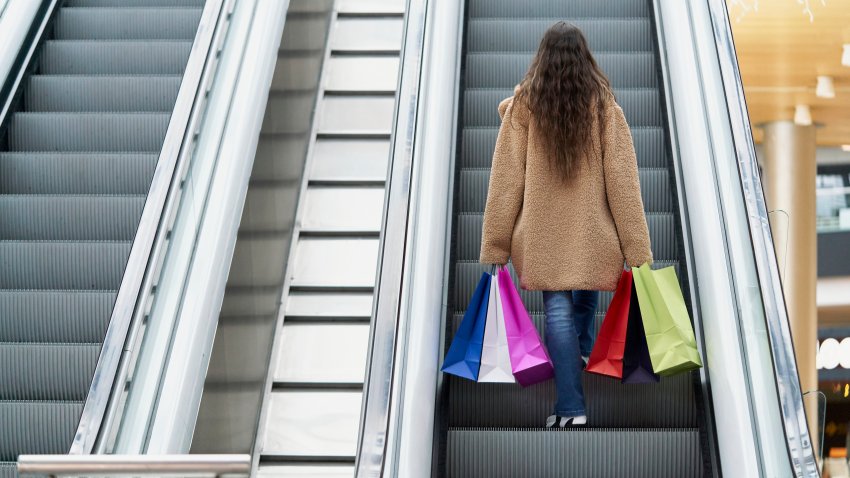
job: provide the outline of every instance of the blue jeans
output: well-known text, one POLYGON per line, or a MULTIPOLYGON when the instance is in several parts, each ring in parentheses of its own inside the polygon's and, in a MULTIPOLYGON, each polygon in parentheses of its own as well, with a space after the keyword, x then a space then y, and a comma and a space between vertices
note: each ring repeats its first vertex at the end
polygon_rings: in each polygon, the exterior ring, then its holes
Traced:
POLYGON ((554 413, 560 416, 572 416, 585 415, 585 406, 582 385, 583 362, 581 356, 589 356, 592 349, 595 337, 594 319, 599 297, 598 291, 542 291, 546 312, 546 329, 545 338, 547 349, 554 365, 557 396, 554 413))

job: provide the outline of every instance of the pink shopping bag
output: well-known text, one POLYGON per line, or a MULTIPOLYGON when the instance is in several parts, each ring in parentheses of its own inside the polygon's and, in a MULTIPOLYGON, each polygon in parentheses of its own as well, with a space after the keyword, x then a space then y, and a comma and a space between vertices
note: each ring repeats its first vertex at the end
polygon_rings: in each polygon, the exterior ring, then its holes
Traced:
POLYGON ((512 370, 514 376, 519 384, 525 387, 553 378, 554 370, 551 360, 523 303, 507 269, 503 266, 498 273, 498 283, 504 318, 512 370))

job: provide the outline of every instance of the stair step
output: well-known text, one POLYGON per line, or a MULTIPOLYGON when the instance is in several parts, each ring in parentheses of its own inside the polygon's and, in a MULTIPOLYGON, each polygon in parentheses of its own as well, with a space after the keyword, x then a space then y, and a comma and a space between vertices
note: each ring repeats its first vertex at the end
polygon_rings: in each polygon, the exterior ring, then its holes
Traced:
POLYGON ((145 202, 145 196, 75 196, 53 195, 2 195, 0 199, 0 216, 3 220, 0 224, 0 240, 133 240, 145 202))
MULTIPOLYGON (((0 441, 0 460, 10 462, 16 460, 19 454, 63 454, 67 453, 74 436, 83 406, 83 402, 75 401, 0 401, 0 423, 4 423, 4 440, 0 441)), ((1 470, 0 476, 4 476, 1 470)))
POLYGON ((583 18, 617 18, 648 17, 652 16, 651 3, 640 0, 622 0, 617 2, 616 6, 612 6, 610 2, 602 2, 598 0, 536 0, 532 8, 525 2, 518 2, 514 0, 490 0, 484 1, 470 2, 468 10, 469 19, 486 18, 550 18, 554 24, 555 19, 567 19, 571 21, 583 18))
POLYGON ((199 23, 202 10, 201 8, 170 8, 130 7, 85 8, 66 7, 61 9, 55 24, 55 38, 62 40, 92 40, 193 40, 199 23))
POLYGON ((87 395, 91 378, 95 368, 101 344, 50 344, 28 343, 0 343, 0 400, 45 400, 84 401, 87 395))
MULTIPOLYGON (((462 168, 490 168, 499 127, 492 126, 484 128, 463 128, 462 134, 460 163, 462 168)), ((642 168, 647 167, 668 167, 668 156, 664 138, 664 129, 660 127, 632 128, 631 132, 636 152, 638 166, 642 168)))
POLYGON ((181 79, 180 75, 162 76, 117 76, 41 75, 31 77, 26 93, 27 111, 39 112, 168 112, 172 110, 177 97, 181 79))
POLYGON ((166 134, 170 113, 114 113, 106 114, 84 113, 17 113, 13 116, 10 128, 10 149, 14 151, 38 151, 42 152, 57 151, 87 152, 92 151, 115 152, 159 152, 166 134))
POLYGON ((42 290, 51 289, 74 290, 118 290, 131 246, 130 241, 112 242, 29 241, 0 241, 0 289, 27 289, 42 290))
POLYGON ((0 342, 80 343, 92 343, 101 342, 105 336, 116 295, 116 291, 26 290, 0 290, 0 342))
POLYGON ((0 153, 0 194, 147 194, 158 158, 158 154, 84 153, 0 153))
MULTIPOLYGON (((529 53, 471 53, 466 56, 464 83, 466 88, 482 88, 505 89, 510 91, 521 81, 529 67, 533 55, 529 53)), ((636 88, 657 88, 656 66, 653 53, 649 52, 628 53, 616 52, 602 52, 594 55, 601 69, 605 72, 615 89, 636 88)), ((491 105, 494 109, 498 103, 491 105)))
MULTIPOLYGON (((672 212, 673 208, 670 186, 669 171, 665 168, 642 168, 638 171, 643 204, 646 212, 672 212)), ((460 170, 460 188, 458 192, 458 212, 463 213, 484 213, 487 198, 490 174, 490 168, 470 169, 460 170)))
MULTIPOLYGON (((529 57, 537 48, 544 33, 554 22, 549 19, 510 18, 471 19, 467 24, 467 53, 486 51, 491 52, 511 52, 516 51, 527 52, 529 57)), ((582 30, 595 57, 599 59, 601 53, 613 50, 626 51, 651 51, 654 47, 653 41, 654 33, 648 18, 628 17, 612 19, 594 19, 586 18, 570 20, 573 24, 582 30)))
MULTIPOLYGON (((659 92, 655 89, 615 89, 614 93, 630 127, 657 127, 663 124, 659 92)), ((501 123, 497 106, 504 99, 513 95, 513 88, 508 89, 467 89, 464 93, 463 125, 467 127, 498 127, 501 123)))
POLYGON ((509 478, 523 476, 540 478, 559 477, 600 477, 645 478, 670 477, 685 478, 702 476, 702 465, 699 432, 697 428, 655 429, 629 428, 591 428, 580 430, 503 429, 495 430, 465 429, 450 429, 448 435, 447 458, 447 478, 509 478))
POLYGON ((65 74, 88 75, 182 75, 192 46, 192 41, 114 41, 70 40, 50 40, 45 42, 41 55, 39 73, 48 75, 65 74))

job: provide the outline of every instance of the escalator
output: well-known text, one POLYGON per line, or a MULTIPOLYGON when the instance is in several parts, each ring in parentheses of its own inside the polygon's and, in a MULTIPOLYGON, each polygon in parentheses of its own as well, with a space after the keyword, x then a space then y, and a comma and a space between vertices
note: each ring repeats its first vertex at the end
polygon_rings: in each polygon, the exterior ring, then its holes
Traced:
POLYGON ((24 81, 18 103, 6 122, 0 153, 0 424, 0 476, 17 476, 13 465, 19 454, 67 453, 74 437, 121 282, 193 42, 205 0, 69 0, 59 5, 46 39, 39 48, 32 72, 24 81))
MULTIPOLYGON (((449 309, 456 328, 484 266, 477 263, 492 154, 500 122, 495 105, 512 94, 513 87, 523 76, 546 28, 558 20, 568 20, 583 30, 599 64, 607 74, 631 128, 638 160, 641 188, 655 258, 654 269, 674 265, 687 295, 687 271, 682 260, 681 229, 675 193, 675 176, 668 148, 662 85, 651 2, 645 0, 516 2, 509 0, 472 0, 468 1, 459 120, 460 147, 457 162, 455 205, 455 241, 450 277, 449 309)), ((473 383, 451 377, 447 385, 445 445, 445 477, 572 476, 711 476, 705 440, 699 429, 705 425, 699 400, 699 382, 694 373, 662 378, 659 384, 624 385, 613 379, 592 374, 582 374, 589 426, 585 429, 547 430, 541 428, 555 400, 553 380, 524 390, 516 385, 473 383)), ((522 291, 523 300, 542 336, 545 319, 541 293, 522 291)), ((597 331, 613 293, 602 292, 596 318, 597 331)))

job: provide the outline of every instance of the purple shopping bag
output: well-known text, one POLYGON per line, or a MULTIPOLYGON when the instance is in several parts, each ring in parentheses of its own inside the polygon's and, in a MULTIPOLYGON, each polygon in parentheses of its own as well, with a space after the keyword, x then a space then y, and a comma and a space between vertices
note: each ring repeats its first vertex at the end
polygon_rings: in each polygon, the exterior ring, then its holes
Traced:
POLYGON ((525 387, 553 378, 554 370, 552 362, 522 301, 506 267, 501 267, 498 273, 498 283, 503 309, 508 346, 513 374, 519 384, 525 387))

